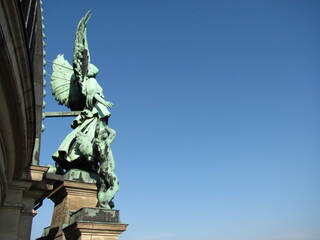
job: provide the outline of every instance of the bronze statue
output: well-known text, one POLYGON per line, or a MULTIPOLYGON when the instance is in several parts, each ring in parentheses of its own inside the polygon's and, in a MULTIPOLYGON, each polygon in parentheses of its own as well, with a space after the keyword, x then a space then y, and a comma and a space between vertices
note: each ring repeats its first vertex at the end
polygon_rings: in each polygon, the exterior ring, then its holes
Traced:
POLYGON ((51 83, 52 93, 57 101, 74 111, 81 111, 71 125, 74 130, 68 134, 58 149, 52 156, 55 161, 58 174, 63 174, 73 169, 83 170, 98 174, 100 178, 100 185, 98 195, 98 207, 109 208, 115 207, 112 200, 119 187, 119 183, 117 177, 114 172, 115 168, 115 163, 110 146, 115 137, 116 132, 108 126, 108 121, 111 115, 108 109, 114 104, 104 99, 103 90, 97 81, 96 77, 99 71, 97 67, 90 63, 90 57, 86 33, 86 26, 91 16, 90 11, 80 21, 77 28, 74 48, 73 65, 72 67, 63 55, 58 55, 53 62, 53 73, 51 77, 51 83))

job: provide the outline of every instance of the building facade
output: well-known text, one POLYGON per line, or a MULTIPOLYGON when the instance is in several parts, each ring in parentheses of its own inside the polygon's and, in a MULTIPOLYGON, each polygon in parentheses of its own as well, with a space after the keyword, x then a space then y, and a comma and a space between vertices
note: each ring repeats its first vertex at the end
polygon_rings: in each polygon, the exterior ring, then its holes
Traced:
POLYGON ((41 0, 0 0, 0 110, 0 234, 0 238, 8 240, 15 239, 30 239, 32 219, 36 213, 35 206, 40 206, 42 201, 47 195, 52 187, 52 183, 45 178, 47 168, 39 165, 39 154, 43 113, 43 88, 44 84, 43 75, 44 69, 43 30, 41 4, 41 0))

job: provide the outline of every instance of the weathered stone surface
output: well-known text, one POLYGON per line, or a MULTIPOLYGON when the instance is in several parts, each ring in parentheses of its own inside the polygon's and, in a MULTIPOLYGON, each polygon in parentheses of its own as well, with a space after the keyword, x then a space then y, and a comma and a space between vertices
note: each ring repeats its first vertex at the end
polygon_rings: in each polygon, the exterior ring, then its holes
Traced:
POLYGON ((75 222, 94 222, 113 223, 120 223, 119 215, 119 211, 117 210, 112 210, 101 208, 83 208, 71 214, 70 215, 69 224, 71 224, 75 222))
POLYGON ((97 195, 97 188, 96 184, 92 183, 87 183, 72 181, 66 181, 65 181, 56 186, 52 192, 48 197, 55 203, 54 210, 51 223, 50 230, 45 230, 48 232, 48 236, 43 235, 44 238, 38 238, 41 239, 54 239, 51 237, 59 238, 63 239, 62 225, 67 224, 69 220, 69 216, 70 212, 74 212, 84 207, 92 208, 96 207, 98 202, 97 195))

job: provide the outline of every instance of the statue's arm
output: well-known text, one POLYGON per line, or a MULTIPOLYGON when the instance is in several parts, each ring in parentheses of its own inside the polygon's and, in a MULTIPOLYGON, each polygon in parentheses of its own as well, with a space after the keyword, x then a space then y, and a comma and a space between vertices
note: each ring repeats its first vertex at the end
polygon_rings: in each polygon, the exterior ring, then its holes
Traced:
POLYGON ((113 103, 108 101, 105 101, 97 92, 94 96, 94 97, 96 100, 97 101, 104 105, 105 106, 111 108, 113 105, 113 103))

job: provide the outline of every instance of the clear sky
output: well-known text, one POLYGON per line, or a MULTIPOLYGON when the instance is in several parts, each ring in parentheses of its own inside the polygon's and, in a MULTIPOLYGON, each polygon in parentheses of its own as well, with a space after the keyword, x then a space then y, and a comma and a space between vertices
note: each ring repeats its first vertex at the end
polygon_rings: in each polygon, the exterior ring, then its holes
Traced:
MULTIPOLYGON (((115 103, 109 125, 117 131, 117 136, 112 146, 117 165, 116 173, 120 180, 120 190, 115 198, 116 209, 120 210, 121 220, 129 225, 127 231, 120 236, 121 240, 320 240, 320 26, 320 1, 304 0, 233 1, 201 0, 143 0, 55 1, 43 0, 43 10, 47 59, 52 61, 59 53, 64 53, 67 59, 72 60, 75 31, 79 20, 91 8, 93 16, 88 24, 88 36, 91 61, 101 69, 97 79, 104 89, 105 98, 115 103)), ((41 165, 54 164, 51 157, 65 136, 71 131, 70 124, 74 118, 44 119, 45 130, 42 136, 41 165)), ((32 238, 40 237, 43 228, 50 225, 52 205, 48 199, 34 219, 32 238)), ((47 76, 46 111, 63 111, 67 109, 58 105, 51 95, 50 80, 47 76)), ((46 71, 52 73, 51 65, 47 62, 46 71)))

